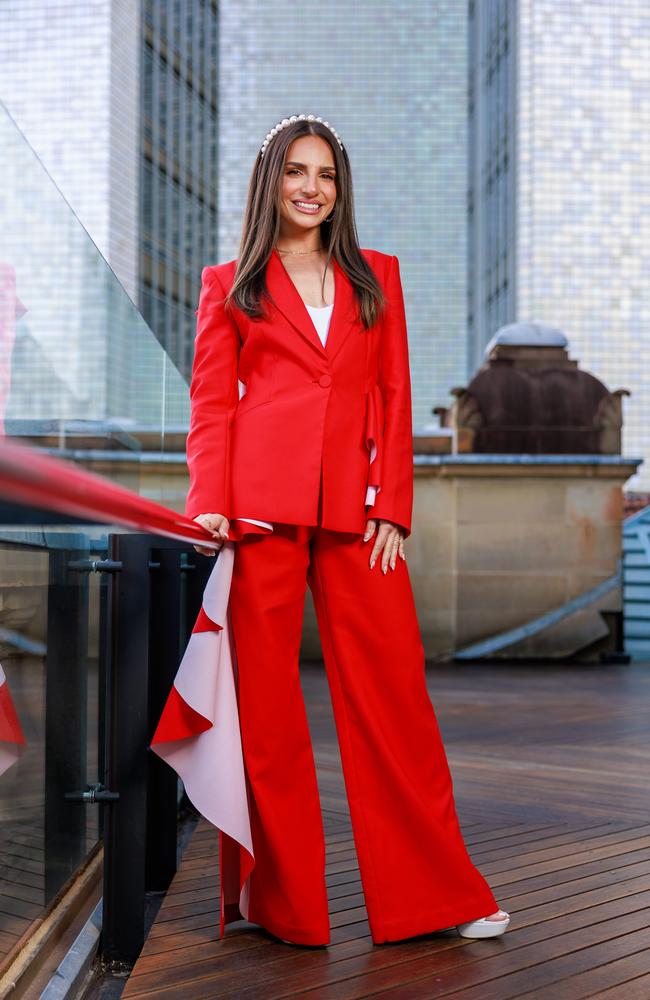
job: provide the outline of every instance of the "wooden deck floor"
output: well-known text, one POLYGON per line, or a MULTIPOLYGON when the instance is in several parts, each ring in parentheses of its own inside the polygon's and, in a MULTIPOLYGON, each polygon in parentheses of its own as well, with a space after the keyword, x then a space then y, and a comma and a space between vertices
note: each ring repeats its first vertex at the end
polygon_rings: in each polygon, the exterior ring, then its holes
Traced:
POLYGON ((327 877, 333 942, 328 948, 312 949, 280 944, 261 928, 242 921, 227 927, 225 940, 217 941, 217 835, 207 823, 200 823, 122 996, 126 998, 269 1000, 282 997, 340 1000, 373 996, 403 1000, 449 997, 458 1000, 577 1000, 581 998, 644 1000, 650 999, 650 709, 650 666, 574 667, 467 665, 430 668, 427 680, 451 764, 458 812, 471 856, 512 918, 508 932, 500 938, 476 942, 460 938, 454 930, 378 946, 371 943, 353 843, 326 681, 321 665, 305 665, 302 675, 317 761, 328 853, 327 877))

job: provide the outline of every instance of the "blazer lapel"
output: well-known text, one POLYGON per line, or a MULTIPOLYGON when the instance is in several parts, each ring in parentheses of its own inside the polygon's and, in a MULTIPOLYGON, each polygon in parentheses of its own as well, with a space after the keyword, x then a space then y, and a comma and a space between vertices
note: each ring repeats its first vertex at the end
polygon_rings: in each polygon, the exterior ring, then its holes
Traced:
POLYGON ((325 348, 322 344, 310 315, 300 294, 283 264, 277 252, 274 248, 269 259, 266 274, 267 287, 277 307, 309 344, 330 361, 334 358, 357 321, 356 299, 351 282, 334 257, 330 258, 334 272, 335 286, 334 303, 325 348))

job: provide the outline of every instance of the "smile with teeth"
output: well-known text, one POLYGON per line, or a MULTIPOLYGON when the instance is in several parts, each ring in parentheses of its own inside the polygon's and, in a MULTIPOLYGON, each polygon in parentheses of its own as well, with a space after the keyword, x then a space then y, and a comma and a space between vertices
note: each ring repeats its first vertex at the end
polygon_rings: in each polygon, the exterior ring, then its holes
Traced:
POLYGON ((311 212, 312 214, 316 214, 322 206, 317 203, 311 203, 299 201, 295 201, 294 204, 298 208, 303 211, 311 212))

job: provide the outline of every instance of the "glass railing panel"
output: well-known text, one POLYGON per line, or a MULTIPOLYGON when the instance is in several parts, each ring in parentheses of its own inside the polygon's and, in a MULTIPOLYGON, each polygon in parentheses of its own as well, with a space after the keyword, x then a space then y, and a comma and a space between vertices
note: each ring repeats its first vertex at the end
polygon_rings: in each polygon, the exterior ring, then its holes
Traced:
MULTIPOLYGON (((189 388, 117 278, 4 107, 0 103, 0 158, 3 180, 0 192, 0 428, 9 436, 70 454, 83 463, 87 451, 182 453, 189 420, 189 388)), ((103 472, 111 476, 110 462, 103 472)))
POLYGON ((106 556, 107 528, 73 524, 29 525, 2 523, 0 529, 0 910, 2 917, 0 940, 0 962, 7 956, 101 839, 101 809, 83 800, 83 792, 102 777, 100 721, 104 716, 100 622, 100 575, 88 571, 89 561, 106 556))

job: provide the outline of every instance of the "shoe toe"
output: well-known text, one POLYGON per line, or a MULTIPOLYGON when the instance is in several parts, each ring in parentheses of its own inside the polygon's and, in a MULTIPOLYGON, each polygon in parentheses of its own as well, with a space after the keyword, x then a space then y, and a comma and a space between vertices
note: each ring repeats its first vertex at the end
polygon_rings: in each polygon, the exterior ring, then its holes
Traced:
POLYGON ((501 919, 490 919, 486 916, 475 920, 462 923, 456 926, 460 935, 466 937, 475 937, 477 938, 498 936, 504 932, 508 926, 510 921, 510 916, 507 911, 499 910, 501 919))

